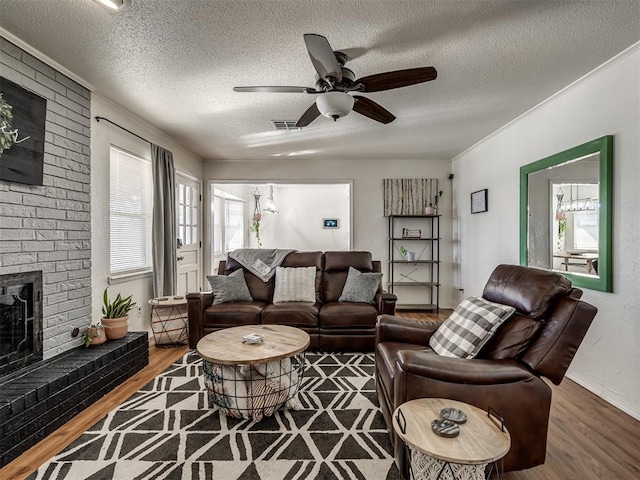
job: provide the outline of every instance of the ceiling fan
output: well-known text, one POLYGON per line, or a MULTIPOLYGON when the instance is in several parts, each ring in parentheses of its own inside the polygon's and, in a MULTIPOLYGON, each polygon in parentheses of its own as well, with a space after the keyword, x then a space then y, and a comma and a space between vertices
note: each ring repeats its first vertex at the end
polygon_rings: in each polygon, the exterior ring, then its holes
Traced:
POLYGON ((305 34, 304 39, 310 58, 317 73, 315 88, 292 86, 253 86, 233 87, 235 92, 295 93, 318 94, 315 103, 299 118, 296 127, 306 127, 321 114, 335 121, 348 114, 351 110, 384 124, 392 122, 396 117, 380 105, 366 97, 359 95, 350 95, 351 92, 367 93, 388 90, 408 86, 433 80, 437 77, 437 70, 431 66, 380 73, 356 79, 354 72, 344 66, 349 58, 344 52, 333 51, 328 41, 324 36, 316 34, 305 34))

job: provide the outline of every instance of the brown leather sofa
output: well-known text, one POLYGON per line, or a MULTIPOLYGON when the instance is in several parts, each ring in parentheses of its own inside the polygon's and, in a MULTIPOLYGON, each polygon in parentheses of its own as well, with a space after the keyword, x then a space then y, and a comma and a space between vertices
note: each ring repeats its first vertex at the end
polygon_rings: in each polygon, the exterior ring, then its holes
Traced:
POLYGON ((527 267, 500 265, 493 272, 483 291, 483 297, 489 301, 514 306, 517 311, 497 332, 475 359, 462 359, 439 356, 429 348, 429 339, 441 323, 411 320, 385 315, 378 319, 375 355, 377 394, 392 439, 397 465, 406 474, 408 467, 405 449, 393 430, 391 416, 396 408, 409 400, 428 397, 453 399, 474 405, 486 411, 490 406, 503 416, 512 441, 511 448, 505 458, 505 471, 526 469, 544 463, 551 398, 551 389, 541 377, 546 377, 556 385, 560 384, 597 311, 595 307, 581 300, 582 291, 571 286, 571 282, 560 274, 527 267))
POLYGON ((189 346, 194 349, 198 341, 207 334, 221 329, 240 325, 277 324, 301 328, 311 336, 310 349, 372 351, 374 347, 376 321, 379 314, 394 314, 397 296, 384 292, 380 286, 376 295, 375 304, 339 302, 349 269, 353 267, 364 273, 381 271, 380 261, 373 261, 370 252, 354 251, 336 251, 332 252, 294 252, 285 257, 281 267, 316 267, 316 304, 296 302, 272 303, 274 291, 274 278, 265 283, 232 259, 220 262, 218 271, 226 275, 242 268, 253 302, 237 302, 212 305, 213 293, 187 293, 189 326, 189 346))

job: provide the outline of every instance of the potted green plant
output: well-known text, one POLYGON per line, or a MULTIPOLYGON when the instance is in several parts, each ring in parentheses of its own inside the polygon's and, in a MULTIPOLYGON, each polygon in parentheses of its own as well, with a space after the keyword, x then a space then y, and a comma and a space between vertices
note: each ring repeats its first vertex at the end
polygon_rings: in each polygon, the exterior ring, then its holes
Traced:
POLYGON ((102 325, 106 327, 106 338, 111 339, 118 339, 124 337, 128 330, 128 323, 129 317, 128 312, 134 308, 136 303, 132 301, 132 295, 123 298, 119 293, 114 300, 110 301, 108 295, 107 289, 105 289, 103 295, 103 305, 102 310, 103 316, 101 320, 102 325))
POLYGON ((107 339, 105 332, 105 327, 101 324, 93 324, 85 329, 82 335, 82 339, 85 346, 87 348, 91 346, 97 346, 103 344, 107 339))
POLYGON ((443 191, 441 190, 436 192, 432 200, 430 201, 428 205, 425 205, 425 215, 436 215, 437 213, 437 209, 439 201, 439 198, 443 195, 443 191))
POLYGON ((262 248, 262 243, 260 237, 260 225, 261 215, 259 214, 254 214, 252 221, 251 227, 250 227, 249 231, 256 234, 255 235, 257 240, 257 244, 258 248, 262 248))
POLYGON ((413 261, 415 258, 415 252, 409 251, 407 251, 405 247, 401 245, 400 244, 399 249, 400 253, 405 257, 407 261, 413 261))

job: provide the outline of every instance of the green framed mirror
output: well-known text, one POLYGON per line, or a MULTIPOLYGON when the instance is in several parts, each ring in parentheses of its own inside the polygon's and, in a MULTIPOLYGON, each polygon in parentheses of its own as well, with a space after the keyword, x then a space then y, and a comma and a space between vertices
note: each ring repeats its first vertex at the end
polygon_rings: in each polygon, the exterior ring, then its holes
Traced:
POLYGON ((558 271, 570 278, 575 286, 608 292, 612 292, 612 216, 613 194, 613 136, 605 136, 523 166, 520 170, 520 265, 558 271))

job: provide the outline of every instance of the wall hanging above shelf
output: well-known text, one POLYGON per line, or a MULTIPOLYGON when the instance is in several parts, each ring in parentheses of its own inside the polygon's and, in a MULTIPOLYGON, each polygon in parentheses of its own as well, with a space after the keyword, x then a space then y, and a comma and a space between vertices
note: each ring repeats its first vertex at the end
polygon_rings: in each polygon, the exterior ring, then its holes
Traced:
POLYGON ((439 189, 439 183, 438 179, 383 179, 384 195, 384 216, 414 215, 418 216, 433 215, 437 213, 438 201, 443 192, 439 189), (428 208, 429 214, 425 213, 428 208))

